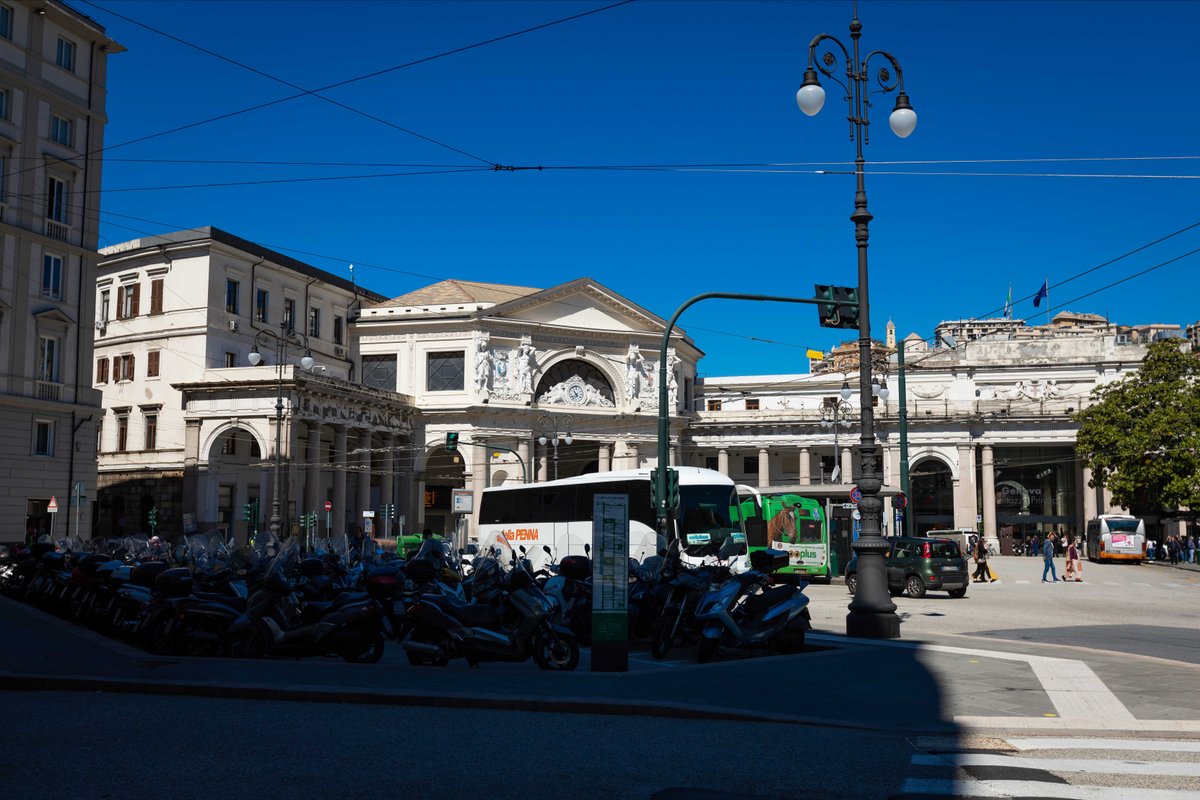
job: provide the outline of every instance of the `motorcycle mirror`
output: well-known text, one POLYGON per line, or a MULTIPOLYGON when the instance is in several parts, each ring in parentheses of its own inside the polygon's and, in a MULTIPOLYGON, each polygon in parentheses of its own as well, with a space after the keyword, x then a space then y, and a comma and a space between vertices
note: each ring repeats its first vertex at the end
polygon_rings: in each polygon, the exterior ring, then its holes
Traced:
POLYGON ((584 546, 585 554, 589 556, 590 557, 591 548, 589 543, 585 543, 584 546))
POLYGON ((519 550, 523 556, 524 555, 525 555, 527 551, 524 545, 519 545, 519 550))
POLYGON ((543 545, 543 551, 548 554, 552 554, 551 548, 547 545, 543 545))

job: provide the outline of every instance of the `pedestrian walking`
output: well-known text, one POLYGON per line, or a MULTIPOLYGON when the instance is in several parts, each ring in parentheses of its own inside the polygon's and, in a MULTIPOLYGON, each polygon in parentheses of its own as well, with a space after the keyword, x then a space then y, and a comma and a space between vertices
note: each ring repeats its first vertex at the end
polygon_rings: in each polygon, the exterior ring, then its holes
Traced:
POLYGON ((1070 544, 1067 551, 1068 567, 1070 573, 1074 575, 1075 582, 1082 582, 1082 563, 1080 551, 1082 546, 1077 536, 1070 544))
POLYGON ((1187 538, 1188 544, 1188 563, 1196 563, 1197 540, 1195 534, 1187 538))
POLYGON ((989 582, 992 580, 988 568, 988 552, 985 539, 981 536, 976 540, 974 556, 976 564, 976 569, 972 577, 974 581, 981 582, 989 582))
POLYGON ((1155 552, 1156 544, 1155 540, 1151 539, 1147 541, 1147 557, 1149 561, 1154 561, 1155 557, 1155 552))
POLYGON ((1054 563, 1055 549, 1055 534, 1049 533, 1042 546, 1042 552, 1044 563, 1042 582, 1058 582, 1056 570, 1054 563), (1052 581, 1047 581, 1046 576, 1049 573, 1052 577, 1052 581))

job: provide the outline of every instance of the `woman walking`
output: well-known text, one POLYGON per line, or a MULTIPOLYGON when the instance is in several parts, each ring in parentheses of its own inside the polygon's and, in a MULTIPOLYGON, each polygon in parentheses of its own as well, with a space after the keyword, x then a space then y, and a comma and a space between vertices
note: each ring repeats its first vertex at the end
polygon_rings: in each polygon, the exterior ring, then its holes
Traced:
POLYGON ((1078 537, 1070 543, 1067 553, 1068 569, 1067 578, 1068 580, 1073 573, 1075 582, 1082 582, 1082 563, 1080 555, 1080 541, 1078 537))

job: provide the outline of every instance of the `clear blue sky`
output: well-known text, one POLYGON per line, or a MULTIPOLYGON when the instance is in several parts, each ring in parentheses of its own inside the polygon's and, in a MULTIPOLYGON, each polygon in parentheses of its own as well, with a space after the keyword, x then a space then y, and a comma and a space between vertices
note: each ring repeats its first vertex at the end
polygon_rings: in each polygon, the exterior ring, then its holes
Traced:
MULTIPOLYGON (((852 176, 814 174, 815 166, 783 167, 791 173, 563 170, 465 173, 129 192, 127 188, 420 171, 397 164, 557 166, 846 162, 854 158, 840 90, 828 80, 826 108, 815 119, 802 116, 794 102, 812 36, 827 31, 848 42, 851 2, 639 2, 331 90, 327 97, 478 157, 462 155, 310 96, 106 152, 101 244, 187 227, 214 225, 263 244, 329 256, 298 256, 338 274, 353 262, 359 282, 391 297, 448 277, 546 287, 587 275, 666 318, 693 293, 726 290, 811 297, 813 283, 856 283, 852 176), (369 162, 390 166, 240 165, 134 162, 119 159, 369 162)), ((1179 157, 1175 160, 870 165, 872 325, 878 339, 890 317, 901 332, 929 336, 937 322, 996 312, 1012 284, 1013 300, 1031 297, 1048 277, 1051 309, 1101 313, 1120 323, 1197 321, 1197 255, 1086 298, 1075 298, 1200 247, 1200 227, 1064 285, 1070 277, 1200 220, 1198 179, 1019 177, 1014 172, 1200 176, 1200 110, 1191 58, 1200 21, 1197 2, 861 2, 864 52, 883 48, 899 58, 919 125, 909 140, 896 139, 886 125, 894 96, 882 96, 873 112, 868 162, 1179 157)), ((293 90, 117 18, 110 10, 311 90, 606 5, 575 2, 103 2, 74 4, 130 50, 110 58, 108 145, 296 94, 293 90)), ((812 307, 711 301, 688 311, 681 322, 707 354, 700 372, 715 375, 804 372, 804 347, 826 349, 849 336, 818 327, 812 307)), ((1016 316, 1044 321, 1045 315, 1028 298, 1016 305, 1016 316)))

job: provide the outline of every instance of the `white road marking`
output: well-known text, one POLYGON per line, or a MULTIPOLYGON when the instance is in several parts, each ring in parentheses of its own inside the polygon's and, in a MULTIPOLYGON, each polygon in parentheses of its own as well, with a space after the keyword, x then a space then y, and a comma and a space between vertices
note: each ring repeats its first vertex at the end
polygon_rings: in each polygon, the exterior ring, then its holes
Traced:
POLYGON ((1077 718, 1068 719, 1045 717, 996 716, 991 717, 962 715, 954 718, 955 723, 967 729, 976 730, 1008 729, 1013 730, 1101 731, 1173 733, 1200 733, 1200 720, 1116 720, 1077 718))
POLYGON ((1065 800, 1197 800, 1196 791, 1113 787, 1081 786, 1033 781, 963 781, 951 779, 928 779, 908 778, 903 785, 902 793, 943 795, 963 797, 996 797, 1015 798, 1026 797, 1049 798, 1061 798, 1065 800))
POLYGON ((1000 754, 972 753, 952 753, 948 754, 917 754, 912 757, 911 764, 918 766, 934 766, 947 765, 959 767, 985 766, 1043 770, 1051 772, 1085 772, 1093 774, 1122 775, 1165 775, 1195 777, 1200 776, 1200 763, 1162 762, 1104 759, 1076 759, 1030 758, 1000 754))
POLYGON ((1039 738, 1011 738, 1005 739, 1009 744, 1022 751, 1052 749, 1089 750, 1121 750, 1167 752, 1200 752, 1200 741, 1159 740, 1155 739, 1110 739, 1043 737, 1039 738))
POLYGON ((1018 584, 1022 584, 1026 585, 1030 584, 1030 580, 1016 580, 1015 583, 1018 584))

